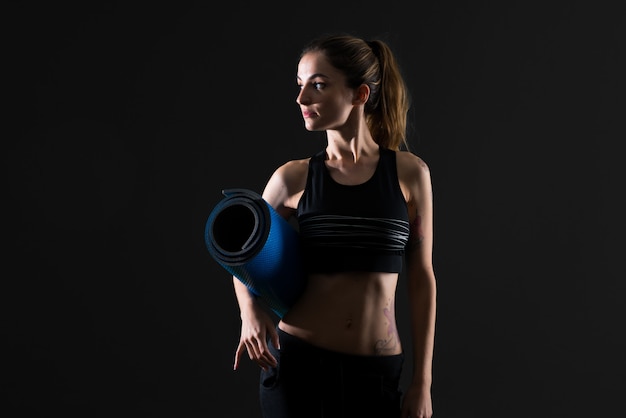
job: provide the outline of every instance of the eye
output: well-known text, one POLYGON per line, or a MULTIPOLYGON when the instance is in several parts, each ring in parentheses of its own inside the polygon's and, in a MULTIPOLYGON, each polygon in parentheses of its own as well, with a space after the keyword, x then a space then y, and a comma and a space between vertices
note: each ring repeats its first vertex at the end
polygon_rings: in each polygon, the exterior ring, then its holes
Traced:
MULTIPOLYGON (((309 83, 313 89, 318 90, 322 90, 326 87, 326 83, 319 81, 314 81, 309 83)), ((298 81, 297 86, 298 90, 302 90, 305 86, 305 85, 299 82, 298 81)))

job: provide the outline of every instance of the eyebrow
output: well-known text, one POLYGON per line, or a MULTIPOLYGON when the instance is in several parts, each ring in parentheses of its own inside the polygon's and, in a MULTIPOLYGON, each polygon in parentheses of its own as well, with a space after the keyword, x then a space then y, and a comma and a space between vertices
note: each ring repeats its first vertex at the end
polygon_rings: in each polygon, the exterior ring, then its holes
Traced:
MULTIPOLYGON (((309 78, 310 79, 318 77, 328 79, 330 78, 322 73, 314 73, 316 74, 312 74, 309 78)), ((297 75, 296 78, 299 80, 301 80, 301 77, 297 75)))

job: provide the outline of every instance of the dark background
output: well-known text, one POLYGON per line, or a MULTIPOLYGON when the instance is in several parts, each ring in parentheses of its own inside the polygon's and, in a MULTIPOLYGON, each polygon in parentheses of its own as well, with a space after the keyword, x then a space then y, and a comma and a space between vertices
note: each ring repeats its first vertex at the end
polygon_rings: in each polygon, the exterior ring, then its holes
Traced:
MULTIPOLYGON (((159 2, 5 3, 3 63, 6 133, 2 145, 4 236, 2 295, 4 348, 3 389, 14 417, 257 417, 257 367, 245 357, 240 371, 231 371, 240 325, 230 277, 207 253, 203 236, 205 221, 226 187, 242 187, 260 191, 275 167, 290 159, 307 157, 325 145, 323 135, 305 132, 296 104, 295 67, 302 44, 321 33, 340 31, 387 40, 397 54, 412 95, 410 147, 430 165, 435 196, 435 264, 439 290, 433 390, 435 417, 615 417, 622 408, 626 377, 624 330, 624 240, 622 143, 624 139, 624 15, 615 2, 429 1, 342 2, 271 2, 159 2)), ((398 290, 398 319, 408 348, 407 310, 403 279, 398 290)))

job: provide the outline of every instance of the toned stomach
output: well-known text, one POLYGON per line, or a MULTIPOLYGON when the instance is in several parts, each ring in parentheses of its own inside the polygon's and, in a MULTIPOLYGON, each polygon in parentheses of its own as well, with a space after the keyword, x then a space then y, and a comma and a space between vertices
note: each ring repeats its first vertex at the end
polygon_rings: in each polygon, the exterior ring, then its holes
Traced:
POLYGON ((395 295, 398 278, 397 273, 365 273, 316 274, 309 276, 306 290, 295 305, 284 316, 279 324, 279 328, 310 343, 323 348, 356 355, 377 355, 381 356, 401 354, 402 349, 395 318, 395 295))

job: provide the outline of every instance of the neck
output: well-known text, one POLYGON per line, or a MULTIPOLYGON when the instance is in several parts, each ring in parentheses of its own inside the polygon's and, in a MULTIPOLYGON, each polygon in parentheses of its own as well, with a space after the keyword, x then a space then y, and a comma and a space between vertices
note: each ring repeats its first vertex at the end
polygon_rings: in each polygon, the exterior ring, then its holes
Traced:
POLYGON ((355 164, 360 158, 378 154, 379 147, 372 137, 370 132, 364 121, 349 129, 347 128, 340 130, 331 130, 327 131, 327 146, 326 151, 328 159, 351 159, 355 164))

